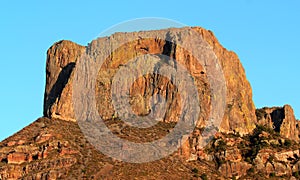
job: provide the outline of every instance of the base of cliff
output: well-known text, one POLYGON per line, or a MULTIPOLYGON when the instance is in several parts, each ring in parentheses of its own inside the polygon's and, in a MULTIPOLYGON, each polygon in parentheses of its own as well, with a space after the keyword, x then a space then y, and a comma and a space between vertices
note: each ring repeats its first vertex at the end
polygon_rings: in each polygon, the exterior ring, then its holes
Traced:
MULTIPOLYGON (((290 178, 299 177, 300 163, 299 144, 292 140, 281 137, 280 134, 265 126, 258 125, 253 133, 242 137, 237 134, 229 134, 217 133, 214 138, 205 148, 197 149, 193 146, 195 135, 189 138, 189 154, 182 154, 182 149, 163 159, 148 163, 138 164, 133 164, 117 161, 104 155, 96 150, 85 138, 77 124, 74 122, 41 118, 36 121, 19 132, 0 143, 0 179, 131 179, 136 178, 141 179, 225 179, 238 178, 263 179, 272 177, 283 178, 290 178)), ((163 136, 165 131, 173 126, 164 124, 157 134, 159 136, 163 136)), ((119 131, 121 137, 126 137, 130 140, 134 140, 126 129, 119 131)), ((144 135, 156 133, 149 131, 144 135)))

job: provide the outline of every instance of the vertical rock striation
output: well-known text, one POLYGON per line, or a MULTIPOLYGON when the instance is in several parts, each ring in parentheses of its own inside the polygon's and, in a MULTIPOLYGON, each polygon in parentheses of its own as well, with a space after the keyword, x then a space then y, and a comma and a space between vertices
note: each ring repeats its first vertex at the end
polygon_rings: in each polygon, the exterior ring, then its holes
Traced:
POLYGON ((73 114, 72 97, 72 73, 75 66, 76 61, 85 50, 85 47, 76 44, 70 41, 59 41, 52 46, 47 52, 46 73, 46 85, 44 99, 44 111, 43 113, 45 117, 53 118, 57 118, 69 121, 75 121, 73 114))
MULTIPOLYGON (((90 48, 94 44, 98 44, 104 41, 109 41, 113 44, 128 37, 136 37, 137 40, 124 45, 111 55, 99 71, 96 90, 97 107, 100 114, 104 119, 110 119, 116 116, 113 108, 111 104, 111 93, 110 95, 112 77, 119 67, 124 65, 126 59, 138 56, 144 54, 151 54, 155 55, 162 54, 175 59, 181 64, 183 64, 195 79, 199 93, 199 97, 201 109, 200 122, 200 126, 206 121, 210 112, 218 110, 211 108, 210 95, 211 97, 210 88, 205 70, 196 60, 180 47, 167 41, 159 39, 146 39, 140 38, 141 34, 146 33, 155 35, 158 31, 145 31, 147 32, 117 33, 109 37, 100 38, 94 41, 87 47, 78 45, 69 41, 61 41, 53 45, 47 52, 47 69, 46 84, 44 106, 44 116, 52 118, 57 118, 69 121, 75 121, 72 100, 72 80, 73 76, 72 72, 80 55, 84 54, 86 49, 90 48)), ((218 59, 222 67, 227 88, 226 105, 224 116, 219 130, 223 132, 238 132, 241 134, 246 134, 252 131, 255 127, 256 122, 255 109, 252 99, 252 92, 251 87, 246 78, 244 69, 237 56, 234 52, 226 50, 218 41, 212 32, 199 27, 185 28, 188 31, 196 31, 199 36, 210 45, 218 59)), ((166 114, 163 120, 164 122, 176 121, 181 105, 179 100, 180 94, 172 84, 166 78, 154 75, 150 75, 138 79, 133 85, 130 91, 132 98, 132 109, 139 115, 147 114, 149 103, 149 98, 160 93, 166 99, 168 106, 166 114)), ((189 39, 181 39, 179 29, 172 29, 158 30, 160 32, 165 33, 166 37, 172 35, 178 41, 182 43, 188 43, 189 39)), ((103 51, 107 51, 111 47, 103 47, 103 51)), ((194 37, 187 37, 191 39, 194 37)))

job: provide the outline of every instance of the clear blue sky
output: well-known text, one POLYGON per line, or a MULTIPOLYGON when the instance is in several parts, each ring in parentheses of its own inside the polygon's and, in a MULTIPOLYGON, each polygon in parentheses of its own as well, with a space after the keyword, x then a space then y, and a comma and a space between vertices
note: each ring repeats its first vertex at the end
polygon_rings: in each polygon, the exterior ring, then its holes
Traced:
POLYGON ((299 76, 300 56, 300 1, 296 0, 283 1, 275 0, 240 0, 180 1, 156 0, 146 1, 127 1, 123 0, 115 1, 82 1, 54 0, 42 2, 43 1, 0 1, 0 78, 1 82, 0 121, 0 140, 6 138, 32 122, 42 115, 43 100, 45 81, 45 69, 46 51, 53 43, 62 39, 67 39, 85 45, 94 38, 102 31, 117 23, 134 18, 149 17, 159 17, 168 18, 179 21, 190 26, 200 26, 213 31, 223 46, 236 52, 239 56, 246 70, 247 76, 253 88, 254 100, 257 107, 270 106, 281 106, 285 104, 292 104, 296 115, 300 119, 300 104, 299 100, 300 84, 299 76))

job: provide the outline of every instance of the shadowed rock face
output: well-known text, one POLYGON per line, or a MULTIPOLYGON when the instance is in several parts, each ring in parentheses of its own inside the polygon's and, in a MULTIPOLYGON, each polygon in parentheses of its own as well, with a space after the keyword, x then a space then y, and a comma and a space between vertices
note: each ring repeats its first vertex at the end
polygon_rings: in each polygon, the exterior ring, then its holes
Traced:
MULTIPOLYGON (((211 108, 211 95, 210 87, 204 67, 196 61, 194 57, 177 45, 167 41, 159 39, 143 39, 138 36, 143 32, 136 32, 132 33, 118 33, 108 37, 98 39, 94 41, 87 47, 78 45, 69 41, 61 41, 54 44, 47 52, 47 67, 46 84, 44 106, 44 116, 51 118, 57 118, 69 121, 75 121, 72 100, 72 83, 74 68, 76 68, 76 61, 94 44, 100 43, 105 40, 112 41, 123 41, 130 36, 138 39, 124 45, 111 55, 100 68, 97 79, 96 96, 98 110, 103 119, 111 119, 115 117, 115 112, 111 103, 111 84, 114 73, 119 67, 124 65, 128 59, 144 54, 165 55, 175 59, 188 70, 190 74, 194 77, 195 83, 198 89, 201 112, 199 120, 199 126, 202 126, 208 118, 210 112, 217 110, 211 108)), ((193 31, 211 46, 221 65, 226 83, 227 89, 225 113, 219 130, 223 132, 238 132, 241 134, 249 133, 255 126, 256 121, 255 108, 252 99, 252 92, 251 87, 245 76, 245 72, 236 54, 222 47, 211 31, 206 30, 198 27, 193 27, 193 31)), ((180 98, 180 94, 174 85, 168 79, 161 76, 151 74, 137 79, 130 90, 131 100, 131 105, 134 112, 139 115, 146 115, 149 110, 149 101, 150 97, 160 94, 165 98, 168 106, 163 121, 167 122, 178 121, 178 115, 181 107, 180 98)), ((184 43, 189 40, 181 40, 180 34, 176 33, 179 29, 158 30, 166 34, 166 39, 169 34, 173 34, 173 38, 178 39, 184 43)), ((110 47, 103 47, 103 51, 110 50, 110 47)), ((157 31, 150 31, 149 34, 159 32, 157 31)), ((162 62, 166 59, 161 58, 162 62)))
POLYGON ((85 50, 85 47, 81 46, 69 41, 59 41, 52 46, 47 52, 46 77, 46 85, 44 99, 44 116, 48 117, 64 119, 70 121, 74 121, 73 115, 72 96, 72 73, 75 66, 76 61, 85 50))
POLYGON ((294 115, 294 111, 290 105, 286 105, 282 107, 277 107, 267 108, 267 107, 260 109, 256 110, 257 117, 258 121, 259 124, 268 126, 272 128, 277 132, 279 132, 281 136, 297 141, 299 140, 299 123, 296 119, 294 115))

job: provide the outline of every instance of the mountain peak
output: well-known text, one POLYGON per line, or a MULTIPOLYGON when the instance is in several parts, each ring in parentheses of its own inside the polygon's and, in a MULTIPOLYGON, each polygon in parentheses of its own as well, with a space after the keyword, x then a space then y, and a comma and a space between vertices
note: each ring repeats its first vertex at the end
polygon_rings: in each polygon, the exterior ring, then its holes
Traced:
MULTIPOLYGON (((0 179, 137 179, 227 179, 231 178, 252 179, 265 179, 271 177, 299 177, 300 167, 299 123, 295 118, 292 107, 288 105, 281 107, 264 108, 256 110, 252 99, 252 89, 246 77, 244 69, 236 54, 225 49, 218 41, 212 32, 199 27, 185 27, 148 31, 116 33, 108 37, 101 37, 84 46, 65 40, 56 43, 47 50, 46 75, 46 83, 44 101, 44 116, 0 143, 0 179), (140 158, 144 160, 148 160, 147 151, 155 149, 153 154, 166 153, 164 157, 152 161, 131 163, 123 161, 98 149, 99 145, 89 139, 76 113, 87 114, 85 122, 93 122, 94 109, 103 121, 102 126, 116 137, 130 143, 126 144, 110 142, 114 147, 104 146, 120 156, 140 158), (155 119, 155 126, 139 128, 132 125, 127 122, 127 110, 141 118, 150 116, 149 121, 155 119), (192 131, 186 136, 181 132, 174 134, 180 139, 171 139, 165 142, 160 140, 176 131, 177 124, 184 124, 196 116, 192 131), (139 149, 129 145, 147 145, 153 142, 159 142, 157 146, 139 149), (116 97, 124 97, 129 106, 114 106, 121 104, 116 97), (173 151, 166 147, 171 144, 180 145, 173 151), (130 80, 132 74, 137 74, 134 80, 130 80), (78 103, 85 108, 78 110, 78 103), (133 151, 137 154, 127 153, 133 151), (93 77, 89 70, 93 71, 93 77)), ((88 133, 104 142, 109 140, 96 136, 107 132, 100 129, 90 128, 88 133)))

